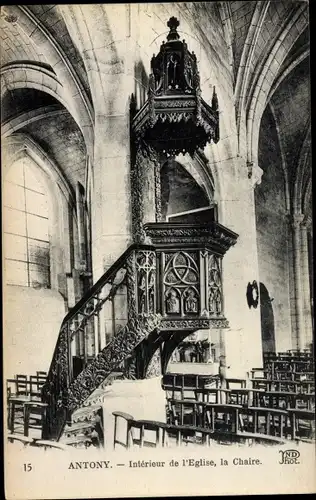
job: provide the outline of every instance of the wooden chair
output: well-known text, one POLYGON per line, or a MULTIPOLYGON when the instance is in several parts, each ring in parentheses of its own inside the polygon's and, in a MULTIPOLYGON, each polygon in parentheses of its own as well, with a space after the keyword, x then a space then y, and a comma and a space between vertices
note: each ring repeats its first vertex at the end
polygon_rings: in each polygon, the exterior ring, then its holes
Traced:
MULTIPOLYGON (((245 388, 246 386, 246 379, 238 378, 226 378, 226 385, 225 389, 238 388, 245 388)), ((221 382, 219 378, 217 378, 216 381, 216 388, 220 388, 221 386, 221 382)))
POLYGON ((239 389, 231 389, 229 395, 229 403, 238 405, 247 406, 261 406, 262 402, 263 402, 264 398, 265 391, 261 389, 255 389, 241 388, 239 389))
POLYGON ((167 399, 195 399, 195 389, 191 387, 183 386, 174 386, 164 385, 163 387, 166 392, 166 395, 167 399))
POLYGON ((184 387, 192 389, 197 388, 204 388, 208 386, 215 385, 215 381, 218 379, 218 375, 187 374, 171 373, 166 373, 162 378, 162 387, 165 385, 173 386, 184 387))
POLYGON ((239 416, 239 412, 242 408, 242 405, 222 404, 205 404, 203 427, 210 428, 213 432, 217 431, 222 432, 229 432, 236 433, 238 429, 239 416))
POLYGON ((31 401, 33 400, 24 402, 24 435, 28 437, 30 429, 35 429, 39 431, 42 438, 42 435, 48 404, 40 401, 31 401))
POLYGON ((239 411, 239 417, 240 415, 238 432, 251 432, 255 434, 263 434, 269 436, 275 436, 280 438, 284 438, 284 433, 286 425, 286 419, 288 415, 287 411, 273 408, 253 407, 244 408, 239 411))
POLYGON ((246 383, 247 383, 246 379, 238 378, 228 378, 226 379, 227 383, 227 387, 228 389, 239 388, 246 388, 246 383))
MULTIPOLYGON (((304 372, 296 372, 292 375, 294 375, 294 380, 299 381, 307 381, 312 383, 315 384, 315 372, 313 371, 306 371, 304 372)), ((314 386, 315 388, 315 385, 314 386)))
POLYGON ((271 390, 271 383, 272 385, 271 379, 251 378, 250 380, 252 387, 252 389, 258 390, 269 391, 271 390))
POLYGON ((167 403, 168 403, 168 423, 175 425, 189 425, 194 426, 201 425, 204 420, 204 410, 205 402, 189 399, 177 400, 179 399, 169 399, 167 403))
POLYGON ((195 400, 197 401, 201 401, 205 403, 217 403, 215 404, 226 403, 226 398, 230 399, 229 398, 231 392, 230 389, 214 388, 202 388, 200 389, 195 389, 194 393, 195 395, 195 400))
POLYGON ((278 445, 284 444, 285 439, 274 436, 244 432, 236 432, 213 430, 205 428, 190 426, 166 425, 165 430, 166 435, 165 442, 165 446, 170 447, 173 445, 180 447, 182 446, 197 445, 211 446, 213 442, 228 445, 233 445, 236 443, 244 444, 250 446, 257 443, 261 444, 278 445))
POLYGON ((128 449, 135 445, 140 448, 147 447, 153 447, 164 446, 165 438, 165 423, 156 421, 146 420, 136 420, 129 414, 117 411, 112 413, 114 417, 114 440, 113 442, 115 450, 117 443, 127 449, 128 449), (119 419, 125 420, 125 440, 122 442, 118 436, 118 423, 119 419))
POLYGON ((122 446, 126 449, 130 447, 130 431, 132 423, 134 420, 133 416, 129 414, 123 412, 117 411, 111 413, 114 417, 114 433, 113 448, 115 449, 118 444, 122 446), (121 441, 118 436, 119 428, 119 424, 120 420, 124 421, 125 428, 124 431, 125 440, 121 441))
POLYGON ((250 374, 252 379, 263 378, 267 378, 268 370, 267 370, 262 367, 263 368, 253 368, 250 370, 250 374))
POLYGON ((291 439, 296 440, 308 440, 315 441, 315 412, 310 410, 301 409, 295 408, 288 409, 289 421, 289 432, 291 439))
POLYGON ((239 431, 236 435, 232 436, 233 442, 239 442, 244 443, 248 446, 252 446, 254 444, 270 445, 269 446, 273 445, 277 446, 282 445, 286 442, 286 439, 282 437, 268 435, 264 434, 249 432, 243 432, 239 431))
POLYGON ((165 442, 165 423, 156 421, 146 420, 133 420, 130 424, 130 435, 129 446, 137 446, 140 448, 147 447, 156 448, 154 447, 164 446, 165 442))
POLYGON ((266 400, 265 406, 272 408, 288 409, 290 408, 295 409, 315 410, 315 393, 303 393, 280 391, 267 391, 264 397, 266 400))
POLYGON ((7 400, 8 422, 7 421, 8 428, 11 433, 14 433, 16 424, 23 425, 24 407, 24 403, 30 400, 29 385, 27 376, 25 375, 17 374, 14 379, 7 379, 7 400))
POLYGON ((168 447, 172 447, 172 445, 179 446, 199 445, 203 445, 210 446, 211 442, 214 438, 214 432, 207 428, 204 428, 191 426, 171 425, 165 424, 164 429, 165 436, 164 441, 164 446, 168 447))
POLYGON ((46 381, 46 377, 45 375, 41 375, 42 372, 37 372, 37 374, 35 375, 31 375, 30 378, 30 394, 31 400, 36 400, 41 401, 41 390, 44 385, 46 381))
POLYGON ((16 382, 17 380, 16 389, 16 395, 27 396, 29 395, 28 376, 26 375, 18 374, 15 376, 16 382))
POLYGON ((26 447, 34 444, 34 439, 30 437, 27 437, 21 434, 9 434, 7 437, 9 443, 13 443, 17 442, 23 444, 25 448, 26 447))
POLYGON ((64 451, 69 450, 69 446, 68 445, 53 441, 37 439, 35 439, 32 445, 40 448, 47 449, 54 449, 64 451))

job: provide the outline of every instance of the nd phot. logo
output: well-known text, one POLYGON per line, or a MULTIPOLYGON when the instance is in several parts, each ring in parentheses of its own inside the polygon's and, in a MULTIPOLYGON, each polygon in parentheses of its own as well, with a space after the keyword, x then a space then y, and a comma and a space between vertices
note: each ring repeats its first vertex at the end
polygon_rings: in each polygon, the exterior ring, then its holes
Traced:
POLYGON ((284 450, 286 451, 279 450, 279 452, 281 455, 281 459, 279 462, 279 464, 291 465, 300 463, 298 459, 299 459, 300 455, 300 452, 296 450, 292 449, 293 450, 284 450))

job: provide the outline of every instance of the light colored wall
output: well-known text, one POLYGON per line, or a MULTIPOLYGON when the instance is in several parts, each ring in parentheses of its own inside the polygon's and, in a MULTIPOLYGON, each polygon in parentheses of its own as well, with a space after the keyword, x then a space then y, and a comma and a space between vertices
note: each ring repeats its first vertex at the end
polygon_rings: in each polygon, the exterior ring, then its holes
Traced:
POLYGON ((48 371, 52 358, 60 326, 65 314, 64 300, 58 292, 51 290, 37 290, 30 288, 6 285, 4 289, 4 300, 3 304, 4 318, 4 350, 5 354, 4 365, 4 370, 7 378, 19 373, 33 375, 38 371, 48 371))
POLYGON ((285 183, 280 150, 274 122, 270 113, 266 112, 261 123, 259 147, 259 163, 264 172, 261 183, 255 190, 257 237, 259 264, 259 274, 260 280, 266 287, 270 296, 274 298, 272 305, 274 315, 275 329, 276 351, 283 351, 291 348, 291 324, 290 291, 291 233, 291 229, 285 199, 285 183))

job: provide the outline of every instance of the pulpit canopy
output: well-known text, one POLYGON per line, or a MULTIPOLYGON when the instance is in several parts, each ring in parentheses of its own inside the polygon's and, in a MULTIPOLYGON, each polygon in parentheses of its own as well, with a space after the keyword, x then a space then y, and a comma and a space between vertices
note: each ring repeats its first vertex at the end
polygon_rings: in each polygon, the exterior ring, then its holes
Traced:
POLYGON ((201 98, 200 79, 196 55, 188 50, 185 40, 181 40, 177 29, 179 22, 175 17, 171 17, 167 24, 170 30, 166 42, 163 42, 157 55, 153 55, 151 62, 151 73, 149 77, 148 99, 144 105, 133 118, 132 127, 137 140, 145 140, 159 152, 164 152, 168 157, 187 152, 193 155, 198 148, 203 149, 207 143, 213 141, 217 143, 219 139, 219 117, 217 96, 214 88, 211 106, 201 98))

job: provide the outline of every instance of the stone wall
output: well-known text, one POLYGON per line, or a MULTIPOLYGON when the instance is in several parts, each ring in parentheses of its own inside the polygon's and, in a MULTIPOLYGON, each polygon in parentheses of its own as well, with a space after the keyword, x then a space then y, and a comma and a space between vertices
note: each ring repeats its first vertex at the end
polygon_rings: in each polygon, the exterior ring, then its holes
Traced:
POLYGON ((273 311, 276 342, 276 351, 291 349, 290 279, 291 247, 291 231, 290 222, 287 212, 285 193, 285 182, 280 149, 275 125, 271 114, 267 109, 261 123, 259 147, 259 163, 264 172, 261 184, 256 187, 255 194, 257 237, 260 282, 265 286, 269 294, 273 311))
POLYGON ((6 379, 12 377, 16 374, 36 374, 36 371, 48 371, 52 358, 61 323, 65 315, 65 309, 64 300, 58 292, 50 290, 37 290, 29 288, 14 286, 4 286, 4 303, 3 307, 5 335, 3 340, 5 356, 4 363, 4 371, 6 379))

